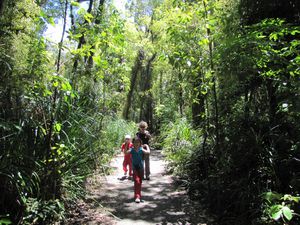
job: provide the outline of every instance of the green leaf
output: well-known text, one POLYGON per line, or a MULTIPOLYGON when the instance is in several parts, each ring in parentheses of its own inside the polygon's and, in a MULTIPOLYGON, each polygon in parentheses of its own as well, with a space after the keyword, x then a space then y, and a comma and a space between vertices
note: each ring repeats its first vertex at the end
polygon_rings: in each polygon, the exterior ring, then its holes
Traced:
POLYGON ((271 215, 272 217, 272 219, 277 220, 279 220, 282 214, 282 213, 281 209, 280 211, 276 212, 271 215))
POLYGON ((78 2, 74 1, 72 1, 71 4, 73 6, 80 7, 80 4, 78 2))
POLYGON ((217 23, 217 19, 209 19, 209 22, 208 20, 209 24, 214 25, 217 23))
POLYGON ((272 202, 272 201, 281 199, 281 195, 275 192, 268 192, 264 193, 264 199, 265 199, 270 202, 272 202))
POLYGON ((71 91, 72 89, 72 87, 69 82, 65 81, 66 82, 63 82, 61 87, 63 91, 71 91))
POLYGON ((292 211, 289 207, 285 206, 282 208, 282 211, 284 216, 287 220, 291 220, 293 216, 292 211))
POLYGON ((293 201, 297 203, 299 203, 300 197, 296 197, 292 196, 291 199, 293 201))
POLYGON ((53 87, 58 87, 59 84, 58 81, 54 81, 53 83, 53 87))
POLYGON ((280 219, 280 218, 282 214, 282 210, 280 210, 284 207, 281 205, 273 205, 270 209, 270 214, 272 219, 276 220, 280 219))
POLYGON ((49 17, 48 20, 49 23, 53 26, 55 26, 55 22, 53 17, 49 17))
POLYGON ((201 46, 209 44, 209 39, 207 38, 205 38, 201 40, 197 43, 201 46))
POLYGON ((54 126, 56 131, 59 132, 61 131, 61 123, 56 123, 55 126, 54 126))
POLYGON ((93 60, 96 64, 100 65, 101 63, 101 59, 99 55, 97 56, 93 56, 93 60))
POLYGON ((45 136, 47 132, 46 129, 45 129, 42 127, 40 127, 42 131, 42 132, 45 136))
POLYGON ((12 223, 9 219, 3 218, 5 219, 0 219, 0 224, 3 225, 1 224, 5 225, 8 224, 12 224, 12 223))
POLYGON ((91 23, 91 19, 93 18, 93 15, 89 13, 87 13, 84 15, 84 19, 89 23, 91 23))
POLYGON ((269 38, 271 40, 277 41, 278 39, 278 34, 276 33, 272 33, 269 38))
POLYGON ((296 35, 297 33, 300 34, 300 30, 294 30, 290 33, 293 35, 296 35))

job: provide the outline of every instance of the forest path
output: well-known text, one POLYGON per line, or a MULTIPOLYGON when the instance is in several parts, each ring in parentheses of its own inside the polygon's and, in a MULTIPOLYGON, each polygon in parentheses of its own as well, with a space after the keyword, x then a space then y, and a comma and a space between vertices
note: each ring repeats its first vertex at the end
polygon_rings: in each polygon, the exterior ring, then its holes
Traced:
POLYGON ((199 224, 203 225, 210 224, 202 206, 190 200, 185 190, 177 185, 172 176, 168 175, 165 168, 166 164, 160 150, 152 150, 150 160, 151 180, 144 180, 142 186, 142 198, 143 202, 139 203, 135 203, 133 197, 133 181, 126 179, 122 179, 123 173, 122 167, 123 155, 117 155, 111 162, 112 171, 111 175, 105 176, 101 176, 97 175, 90 180, 87 186, 88 192, 85 202, 79 203, 78 215, 68 224, 104 224, 131 225, 135 224, 139 225, 162 224, 199 224))

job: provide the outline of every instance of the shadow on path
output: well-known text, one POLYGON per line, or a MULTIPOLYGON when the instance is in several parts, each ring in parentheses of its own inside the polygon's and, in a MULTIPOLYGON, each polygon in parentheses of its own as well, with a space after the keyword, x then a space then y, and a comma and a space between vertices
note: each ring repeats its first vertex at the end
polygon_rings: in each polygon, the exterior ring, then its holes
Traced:
POLYGON ((189 200, 185 190, 176 186, 174 181, 171 176, 166 174, 165 169, 165 163, 160 151, 153 150, 150 158, 151 162, 150 166, 151 170, 151 181, 144 180, 142 186, 142 198, 143 202, 139 203, 135 203, 133 197, 133 181, 126 179, 121 179, 123 174, 122 165, 123 155, 118 155, 111 164, 114 170, 112 174, 106 177, 102 177, 96 184, 89 188, 90 194, 86 201, 91 204, 95 214, 97 214, 98 209, 102 208, 102 214, 104 209, 97 203, 101 203, 105 210, 117 217, 114 221, 104 221, 97 223, 94 218, 85 220, 83 224, 137 224, 141 225, 146 224, 209 224, 208 219, 203 208, 199 205, 189 200))

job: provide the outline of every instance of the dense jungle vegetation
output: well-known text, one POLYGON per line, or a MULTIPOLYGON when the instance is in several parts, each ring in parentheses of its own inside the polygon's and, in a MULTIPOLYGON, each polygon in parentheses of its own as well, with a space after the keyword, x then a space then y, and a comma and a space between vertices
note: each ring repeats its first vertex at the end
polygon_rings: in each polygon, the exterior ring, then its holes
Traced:
POLYGON ((82 1, 60 0, 0 0, 0 171, 0 224, 50 224, 54 221, 65 221, 70 208, 75 205, 77 200, 84 197, 84 185, 86 178, 96 170, 107 171, 109 161, 119 147, 125 133, 136 132, 136 123, 142 120, 147 121, 151 132, 156 135, 156 147, 161 147, 170 163, 170 171, 181 178, 192 199, 203 202, 218 219, 215 224, 234 224, 238 225, 257 224, 299 224, 300 160, 300 2, 296 0, 184 0, 138 0, 116 1, 126 3, 126 10, 118 10, 111 0, 88 0, 82 1), (44 33, 50 25, 56 24, 60 39, 58 43, 48 38, 44 33))

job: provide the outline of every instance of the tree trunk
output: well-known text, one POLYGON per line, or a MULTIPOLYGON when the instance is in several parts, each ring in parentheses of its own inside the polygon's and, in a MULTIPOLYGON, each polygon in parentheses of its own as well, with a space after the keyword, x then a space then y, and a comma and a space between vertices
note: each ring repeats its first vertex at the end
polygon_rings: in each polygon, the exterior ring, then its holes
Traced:
POLYGON ((127 95, 127 99, 125 104, 123 114, 123 118, 127 120, 129 119, 129 113, 131 106, 132 102, 132 98, 134 89, 138 75, 139 71, 140 73, 142 69, 142 63, 144 59, 144 54, 143 50, 139 50, 139 52, 138 52, 134 66, 132 69, 131 76, 131 80, 130 87, 129 91, 127 95))
POLYGON ((179 107, 179 111, 181 116, 183 116, 183 109, 184 101, 183 94, 182 81, 183 79, 182 74, 179 68, 179 75, 178 73, 179 83, 178 91, 179 107))
MULTIPOLYGON (((55 113, 57 109, 57 102, 59 98, 59 93, 57 87, 55 87, 54 92, 52 98, 50 117, 49 130, 47 136, 47 143, 46 149, 47 147, 46 158, 46 162, 44 182, 45 182, 44 187, 46 187, 43 194, 44 199, 55 199, 59 197, 60 195, 60 186, 58 185, 60 182, 60 177, 57 170, 57 166, 55 161, 54 160, 50 160, 52 153, 51 155, 53 140, 52 141, 53 131, 53 127, 55 123, 56 119, 56 117, 55 113)), ((61 54, 64 37, 66 26, 67 13, 68 5, 68 0, 65 0, 64 21, 62 34, 60 43, 58 44, 59 46, 59 50, 57 59, 56 64, 56 70, 57 74, 59 74, 60 68, 61 54)))
POLYGON ((5 0, 0 0, 0 15, 4 14, 3 13, 3 10, 5 2, 5 0))
MULTIPOLYGON (((207 28, 207 36, 209 41, 208 44, 209 52, 210 70, 213 76, 213 103, 215 111, 215 118, 214 116, 215 121, 215 125, 216 145, 216 152, 219 152, 220 148, 219 125, 219 115, 218 102, 216 84, 216 75, 214 74, 214 70, 213 51, 213 43, 211 39, 211 32, 210 28, 207 28)), ((205 17, 208 21, 208 11, 206 3, 206 1, 203 1, 203 4, 205 13, 205 17)))
MULTIPOLYGON (((101 23, 103 15, 104 6, 105 0, 100 0, 95 21, 95 25, 99 25, 101 23)), ((95 45, 92 45, 90 53, 90 55, 87 60, 86 63, 87 67, 86 65, 86 71, 87 69, 88 73, 92 73, 91 72, 93 65, 93 60, 94 52, 93 50, 95 49, 95 45)))
MULTIPOLYGON (((79 63, 80 58, 79 56, 75 56, 74 63, 73 62, 72 77, 71 82, 73 85, 74 90, 76 85, 75 79, 76 81, 76 74, 79 63)), ((77 49, 79 49, 86 43, 85 36, 85 35, 82 31, 77 47, 77 49)), ((93 4, 93 0, 90 0, 89 2, 89 6, 87 12, 90 13, 91 13, 93 4)), ((88 23, 88 22, 86 19, 83 24, 84 25, 88 23)))
POLYGON ((157 53, 154 53, 147 62, 146 68, 145 69, 141 75, 141 89, 142 95, 141 99, 140 116, 139 121, 143 120, 147 122, 149 126, 149 129, 152 129, 153 123, 153 97, 151 92, 152 84, 152 64, 155 58, 157 53))

